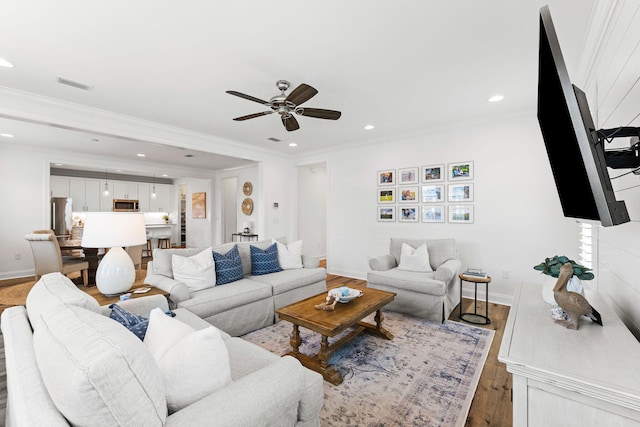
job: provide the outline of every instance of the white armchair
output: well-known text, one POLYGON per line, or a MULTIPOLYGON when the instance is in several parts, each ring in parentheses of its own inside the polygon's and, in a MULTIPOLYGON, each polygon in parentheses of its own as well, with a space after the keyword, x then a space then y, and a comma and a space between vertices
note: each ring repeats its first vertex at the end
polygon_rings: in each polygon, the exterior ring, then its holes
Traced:
POLYGON ((460 298, 460 284, 461 262, 457 258, 455 240, 451 239, 422 240, 412 239, 392 238, 390 242, 390 253, 369 259, 369 264, 371 271, 367 275, 367 287, 384 290, 397 293, 394 301, 386 306, 387 309, 439 322, 445 321, 458 303, 460 298), (415 249, 426 243, 430 266, 433 271, 429 272, 422 272, 403 270, 398 268, 401 258, 401 250, 403 242, 415 249))

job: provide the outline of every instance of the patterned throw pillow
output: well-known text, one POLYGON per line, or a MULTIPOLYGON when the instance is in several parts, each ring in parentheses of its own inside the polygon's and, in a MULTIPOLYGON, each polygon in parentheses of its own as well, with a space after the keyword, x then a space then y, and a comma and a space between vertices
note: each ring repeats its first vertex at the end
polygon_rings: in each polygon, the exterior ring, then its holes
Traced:
POLYGON ((215 265, 216 279, 216 285, 222 285, 243 279, 244 275, 242 267, 241 258, 236 245, 230 251, 223 255, 213 251, 213 256, 215 265))
MULTIPOLYGON (((141 340, 144 340, 149 323, 149 319, 143 316, 137 315, 126 310, 114 303, 109 306, 111 309, 110 318, 117 321, 128 329, 141 340)), ((175 317, 177 315, 171 311, 164 313, 171 317, 175 317)))
POLYGON ((252 245, 250 246, 251 262, 252 275, 262 275, 282 271, 278 259, 277 243, 274 243, 264 250, 258 248, 252 245))

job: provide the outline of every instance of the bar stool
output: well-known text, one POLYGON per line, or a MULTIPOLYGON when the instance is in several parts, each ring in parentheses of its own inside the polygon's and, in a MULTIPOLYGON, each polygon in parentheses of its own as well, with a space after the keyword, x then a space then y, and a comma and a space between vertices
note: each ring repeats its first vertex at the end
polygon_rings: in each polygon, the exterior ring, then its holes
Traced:
POLYGON ((158 248, 163 249, 167 249, 171 247, 170 239, 170 235, 162 235, 157 237, 158 239, 158 248))
POLYGON ((147 236, 147 239, 146 248, 143 248, 142 252, 142 256, 152 256, 152 245, 151 238, 147 236))

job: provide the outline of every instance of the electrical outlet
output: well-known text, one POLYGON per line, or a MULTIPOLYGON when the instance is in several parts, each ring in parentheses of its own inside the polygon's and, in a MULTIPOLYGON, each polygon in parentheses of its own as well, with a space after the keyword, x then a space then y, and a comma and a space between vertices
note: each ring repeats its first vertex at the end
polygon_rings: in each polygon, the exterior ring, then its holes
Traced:
POLYGON ((502 273, 502 278, 505 279, 509 279, 510 277, 510 272, 506 270, 503 270, 502 273))
POLYGON ((14 255, 14 260, 22 260, 22 255, 19 253, 18 253, 14 255))

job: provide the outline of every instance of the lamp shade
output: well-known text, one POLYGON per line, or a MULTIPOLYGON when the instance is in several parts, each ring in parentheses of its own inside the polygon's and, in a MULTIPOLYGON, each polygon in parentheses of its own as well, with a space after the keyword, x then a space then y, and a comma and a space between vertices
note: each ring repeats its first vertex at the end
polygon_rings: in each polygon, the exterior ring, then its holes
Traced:
POLYGON ((129 290, 135 280, 135 269, 132 259, 121 247, 126 246, 137 246, 146 244, 147 239, 143 213, 136 213, 90 212, 86 214, 82 242, 82 246, 94 248, 111 248, 99 263, 96 273, 96 285, 99 291, 106 295, 116 295, 129 290))
POLYGON ((143 213, 113 212, 88 212, 85 217, 82 241, 82 246, 92 248, 109 248, 119 246, 135 246, 146 244, 147 240, 146 235, 146 231, 143 213))

